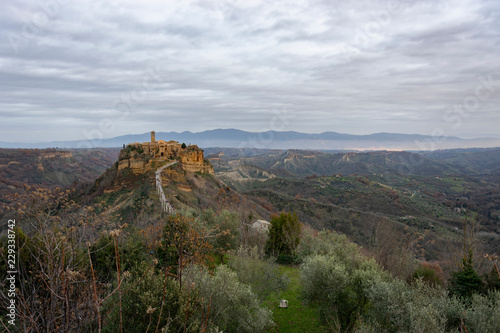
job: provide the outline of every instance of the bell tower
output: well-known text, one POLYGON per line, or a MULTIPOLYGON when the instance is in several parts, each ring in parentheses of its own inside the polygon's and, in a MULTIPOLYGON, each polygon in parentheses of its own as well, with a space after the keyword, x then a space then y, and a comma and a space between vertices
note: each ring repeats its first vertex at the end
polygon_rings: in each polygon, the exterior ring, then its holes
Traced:
POLYGON ((155 136, 155 131, 151 131, 151 143, 156 143, 155 136))

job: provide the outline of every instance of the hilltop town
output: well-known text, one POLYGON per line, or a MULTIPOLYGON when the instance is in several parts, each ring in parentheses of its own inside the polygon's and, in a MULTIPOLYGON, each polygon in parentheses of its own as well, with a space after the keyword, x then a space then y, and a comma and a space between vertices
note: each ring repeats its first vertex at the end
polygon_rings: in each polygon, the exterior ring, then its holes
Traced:
POLYGON ((172 140, 167 142, 163 140, 156 141, 155 135, 155 131, 151 131, 151 141, 140 143, 136 142, 128 145, 121 150, 118 165, 118 171, 122 170, 126 168, 130 168, 132 172, 138 174, 146 172, 159 166, 160 162, 165 162, 171 160, 178 160, 184 170, 190 172, 196 172, 214 174, 213 168, 209 161, 204 159, 204 152, 196 145, 187 145, 172 140))

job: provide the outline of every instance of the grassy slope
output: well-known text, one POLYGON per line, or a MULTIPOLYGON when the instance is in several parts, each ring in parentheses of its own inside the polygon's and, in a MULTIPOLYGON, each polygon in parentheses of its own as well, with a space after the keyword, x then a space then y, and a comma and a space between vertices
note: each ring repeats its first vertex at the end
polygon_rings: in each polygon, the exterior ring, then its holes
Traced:
POLYGON ((279 307, 278 309, 279 299, 270 299, 266 302, 266 306, 273 311, 273 319, 276 324, 269 332, 302 332, 326 332, 326 329, 321 325, 317 308, 305 305, 299 300, 300 290, 300 273, 298 267, 280 266, 280 272, 286 274, 289 278, 289 283, 288 288, 279 296, 283 299, 287 299, 289 303, 289 307, 285 309, 279 307))

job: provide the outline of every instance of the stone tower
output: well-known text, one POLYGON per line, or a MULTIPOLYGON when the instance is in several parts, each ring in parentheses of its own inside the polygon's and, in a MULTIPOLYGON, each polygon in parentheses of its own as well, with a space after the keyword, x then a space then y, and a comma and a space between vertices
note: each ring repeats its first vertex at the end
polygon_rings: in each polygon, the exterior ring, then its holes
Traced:
POLYGON ((155 131, 151 131, 151 143, 155 143, 156 142, 155 139, 155 131))

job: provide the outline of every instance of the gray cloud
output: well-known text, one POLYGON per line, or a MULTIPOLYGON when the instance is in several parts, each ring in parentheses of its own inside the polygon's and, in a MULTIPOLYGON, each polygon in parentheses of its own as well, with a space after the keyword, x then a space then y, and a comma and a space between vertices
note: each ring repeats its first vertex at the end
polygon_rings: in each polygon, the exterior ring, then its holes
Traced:
POLYGON ((335 131, 362 134, 385 132, 431 134, 437 128, 449 136, 500 136, 497 124, 500 95, 500 7, 496 1, 359 1, 355 2, 327 1, 282 1, 278 2, 227 0, 178 2, 170 1, 116 1, 18 0, 0 4, 0 141, 35 141, 85 139, 90 135, 114 136, 150 131, 199 131, 220 127, 231 127, 253 131, 271 128, 274 114, 285 110, 291 121, 282 129, 309 132, 335 131), (494 86, 480 88, 482 99, 476 96, 477 87, 490 76, 494 86), (454 105, 462 105, 463 110, 454 109, 454 105))

